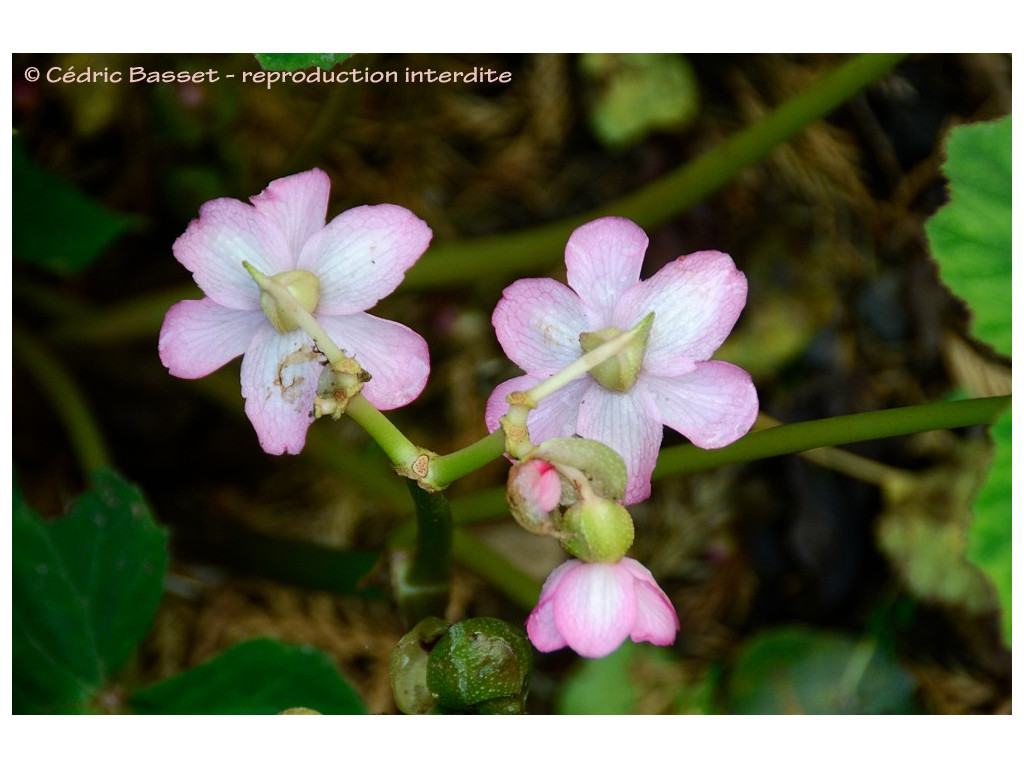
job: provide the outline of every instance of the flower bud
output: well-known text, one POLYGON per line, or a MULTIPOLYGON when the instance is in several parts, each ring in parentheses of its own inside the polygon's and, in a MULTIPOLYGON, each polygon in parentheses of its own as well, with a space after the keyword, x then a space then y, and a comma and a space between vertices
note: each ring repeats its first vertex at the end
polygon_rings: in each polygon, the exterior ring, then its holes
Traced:
POLYGON ((555 531, 551 515, 558 508, 562 495, 562 480, 554 466, 542 460, 530 459, 514 464, 509 473, 506 497, 512 515, 521 526, 528 531, 540 535, 553 535, 555 531))
POLYGON ((532 670, 533 651, 523 629, 497 619, 484 617, 467 619, 452 626, 431 651, 428 659, 427 682, 431 695, 435 696, 439 705, 447 710, 485 714, 523 714, 532 670))
MULTIPOLYGON (((624 497, 628 476, 624 461, 615 451, 602 443, 578 437, 569 438, 553 438, 544 442, 531 453, 531 458, 539 459, 552 464, 576 469, 583 473, 594 494, 606 498, 619 500, 624 497)), ((576 500, 562 500, 566 505, 576 500)))
POLYGON ((567 510, 562 520, 562 528, 572 536, 563 544, 567 552, 582 561, 612 563, 618 562, 626 553, 632 544, 634 537, 634 528, 632 518, 624 506, 607 499, 594 497, 582 501, 567 510))

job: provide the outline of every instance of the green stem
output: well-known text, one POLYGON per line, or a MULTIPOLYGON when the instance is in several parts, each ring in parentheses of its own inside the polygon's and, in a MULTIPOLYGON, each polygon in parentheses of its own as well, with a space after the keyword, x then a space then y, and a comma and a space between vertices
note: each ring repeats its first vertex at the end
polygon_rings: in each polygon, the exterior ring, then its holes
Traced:
POLYGON ((501 456, 505 445, 504 432, 499 428, 485 437, 468 446, 445 455, 435 457, 431 460, 429 473, 425 479, 426 483, 439 489, 445 488, 451 483, 477 470, 501 456))
POLYGON ((408 486, 416 507, 416 539, 411 558, 395 575, 395 593, 402 613, 410 623, 414 624, 427 616, 444 616, 449 596, 453 526, 447 499, 443 493, 424 491, 415 481, 409 480, 408 486))
POLYGON ((423 451, 416 446, 379 410, 361 395, 356 395, 349 400, 345 413, 365 430, 372 439, 380 446, 394 466, 410 467, 423 451))
POLYGON ((91 413, 83 393, 59 359, 26 332, 20 329, 13 334, 13 352, 15 357, 35 379, 39 387, 50 400, 57 415, 67 432, 84 477, 88 479, 93 469, 113 466, 100 430, 91 413))
POLYGON ((575 228, 596 218, 612 215, 628 217, 644 228, 655 228, 705 198, 816 120, 825 116, 897 65, 907 54, 861 54, 851 58, 758 121, 748 126, 684 166, 617 200, 582 214, 531 229, 455 242, 438 244, 408 272, 401 288, 420 289, 439 285, 474 284, 482 280, 497 280, 511 274, 533 272, 549 267, 561 258, 568 237, 575 228))
POLYGON ((819 447, 855 443, 941 429, 949 429, 991 423, 1011 403, 1010 395, 920 405, 866 412, 778 426, 750 433, 729 446, 714 450, 704 450, 690 444, 666 449, 661 452, 653 474, 653 480, 676 474, 688 474, 732 464, 775 456, 798 453, 819 447))

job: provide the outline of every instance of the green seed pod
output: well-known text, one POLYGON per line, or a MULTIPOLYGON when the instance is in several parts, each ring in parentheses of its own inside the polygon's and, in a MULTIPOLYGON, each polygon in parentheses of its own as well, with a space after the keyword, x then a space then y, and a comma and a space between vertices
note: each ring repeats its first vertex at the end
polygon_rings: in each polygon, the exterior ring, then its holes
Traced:
POLYGON ((427 686, 442 707, 453 711, 486 714, 524 714, 532 668, 533 651, 523 629, 497 619, 484 617, 467 619, 452 626, 430 653, 427 671, 427 686))
POLYGON ((406 714, 426 714, 436 705, 437 701, 430 691, 427 684, 428 668, 428 656, 431 650, 448 628, 447 622, 435 617, 427 617, 414 626, 408 633, 401 638, 390 654, 390 675, 393 694, 397 709, 406 714))

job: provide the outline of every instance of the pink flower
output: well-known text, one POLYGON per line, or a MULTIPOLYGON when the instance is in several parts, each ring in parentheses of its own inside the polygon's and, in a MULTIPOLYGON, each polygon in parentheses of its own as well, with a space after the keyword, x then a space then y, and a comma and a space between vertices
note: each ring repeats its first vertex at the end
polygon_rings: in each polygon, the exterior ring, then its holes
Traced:
POLYGON ((405 326, 369 315, 365 312, 394 290, 428 245, 432 234, 426 224, 405 208, 393 205, 363 206, 346 211, 325 224, 331 180, 322 170, 315 169, 273 181, 262 193, 250 198, 252 206, 228 197, 209 201, 173 245, 174 256, 189 270, 206 297, 179 302, 168 310, 159 338, 160 359, 174 376, 192 379, 207 375, 242 354, 241 385, 246 410, 264 450, 271 454, 298 453, 303 448, 320 374, 326 361, 306 333, 262 308, 260 290, 243 265, 245 261, 267 276, 284 276, 291 289, 336 344, 373 376, 361 392, 378 409, 392 409, 410 402, 423 390, 430 368, 426 341, 405 326))
POLYGON ((678 617, 668 598, 645 567, 632 558, 624 558, 615 563, 588 563, 577 560, 569 560, 557 567, 545 581, 538 604, 526 621, 527 631, 533 645, 542 652, 554 651, 567 646, 583 657, 600 658, 612 653, 628 638, 636 642, 650 642, 656 645, 672 645, 679 628, 678 617))
POLYGON ((717 251, 699 251, 669 263, 646 281, 639 278, 648 239, 642 229, 628 219, 608 217, 580 226, 568 239, 565 256, 568 286, 548 278, 518 280, 506 289, 491 318, 505 354, 527 374, 499 385, 489 398, 485 417, 492 432, 508 409, 505 399, 510 392, 529 389, 571 363, 601 340, 636 327, 650 312, 655 314, 648 338, 611 371, 595 369, 543 400, 527 421, 532 443, 575 434, 607 444, 623 457, 630 477, 624 501, 632 504, 650 496, 650 479, 662 441, 663 425, 671 427, 702 448, 720 448, 734 441, 750 430, 758 411, 758 398, 750 375, 730 363, 709 360, 733 328, 746 301, 747 281, 728 255, 717 251))

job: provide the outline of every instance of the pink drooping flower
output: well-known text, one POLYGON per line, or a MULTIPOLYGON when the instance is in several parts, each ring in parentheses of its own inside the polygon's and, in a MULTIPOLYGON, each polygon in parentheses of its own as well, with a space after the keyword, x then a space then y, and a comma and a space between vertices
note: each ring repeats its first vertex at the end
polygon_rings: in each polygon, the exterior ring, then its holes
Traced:
POLYGON ((433 234, 427 225, 410 211, 395 205, 364 206, 345 211, 326 224, 330 179, 322 170, 316 169, 275 180, 261 193, 251 198, 251 205, 228 197, 209 201, 173 245, 174 256, 189 270, 206 297, 179 302, 168 310, 159 338, 160 359, 174 376, 192 379, 207 375, 242 354, 241 385, 246 410, 264 450, 271 454, 298 453, 303 447, 325 358, 305 332, 261 304, 261 290, 243 266, 243 261, 270 277, 279 277, 342 350, 372 376, 361 393, 380 410, 406 405, 421 393, 430 370, 426 341, 406 326, 365 313, 393 291, 426 248, 433 234))
POLYGON ((538 604, 527 619, 527 631, 533 645, 542 652, 554 651, 567 646, 583 657, 602 658, 615 650, 627 639, 659 645, 671 645, 679 629, 678 617, 668 598, 645 567, 632 558, 623 558, 616 563, 588 563, 578 560, 569 560, 557 567, 545 581, 538 604))
POLYGON ((645 281, 639 278, 648 240, 643 230, 627 218, 607 217, 580 226, 568 239, 565 256, 568 286, 548 278, 521 279, 506 288, 491 320, 506 355, 527 374, 500 384, 489 397, 485 419, 492 432, 508 409, 505 397, 511 392, 530 389, 602 342, 639 325, 651 312, 655 315, 645 345, 642 341, 611 368, 595 369, 542 401, 526 420, 532 443, 575 434, 609 445, 625 459, 629 477, 625 501, 633 504, 650 496, 650 480, 663 437, 663 425, 671 427, 702 448, 720 448, 747 433, 758 413, 758 397, 749 374, 731 363, 709 360, 731 331, 746 303, 747 281, 728 255, 717 251, 701 251, 676 259, 645 281))

